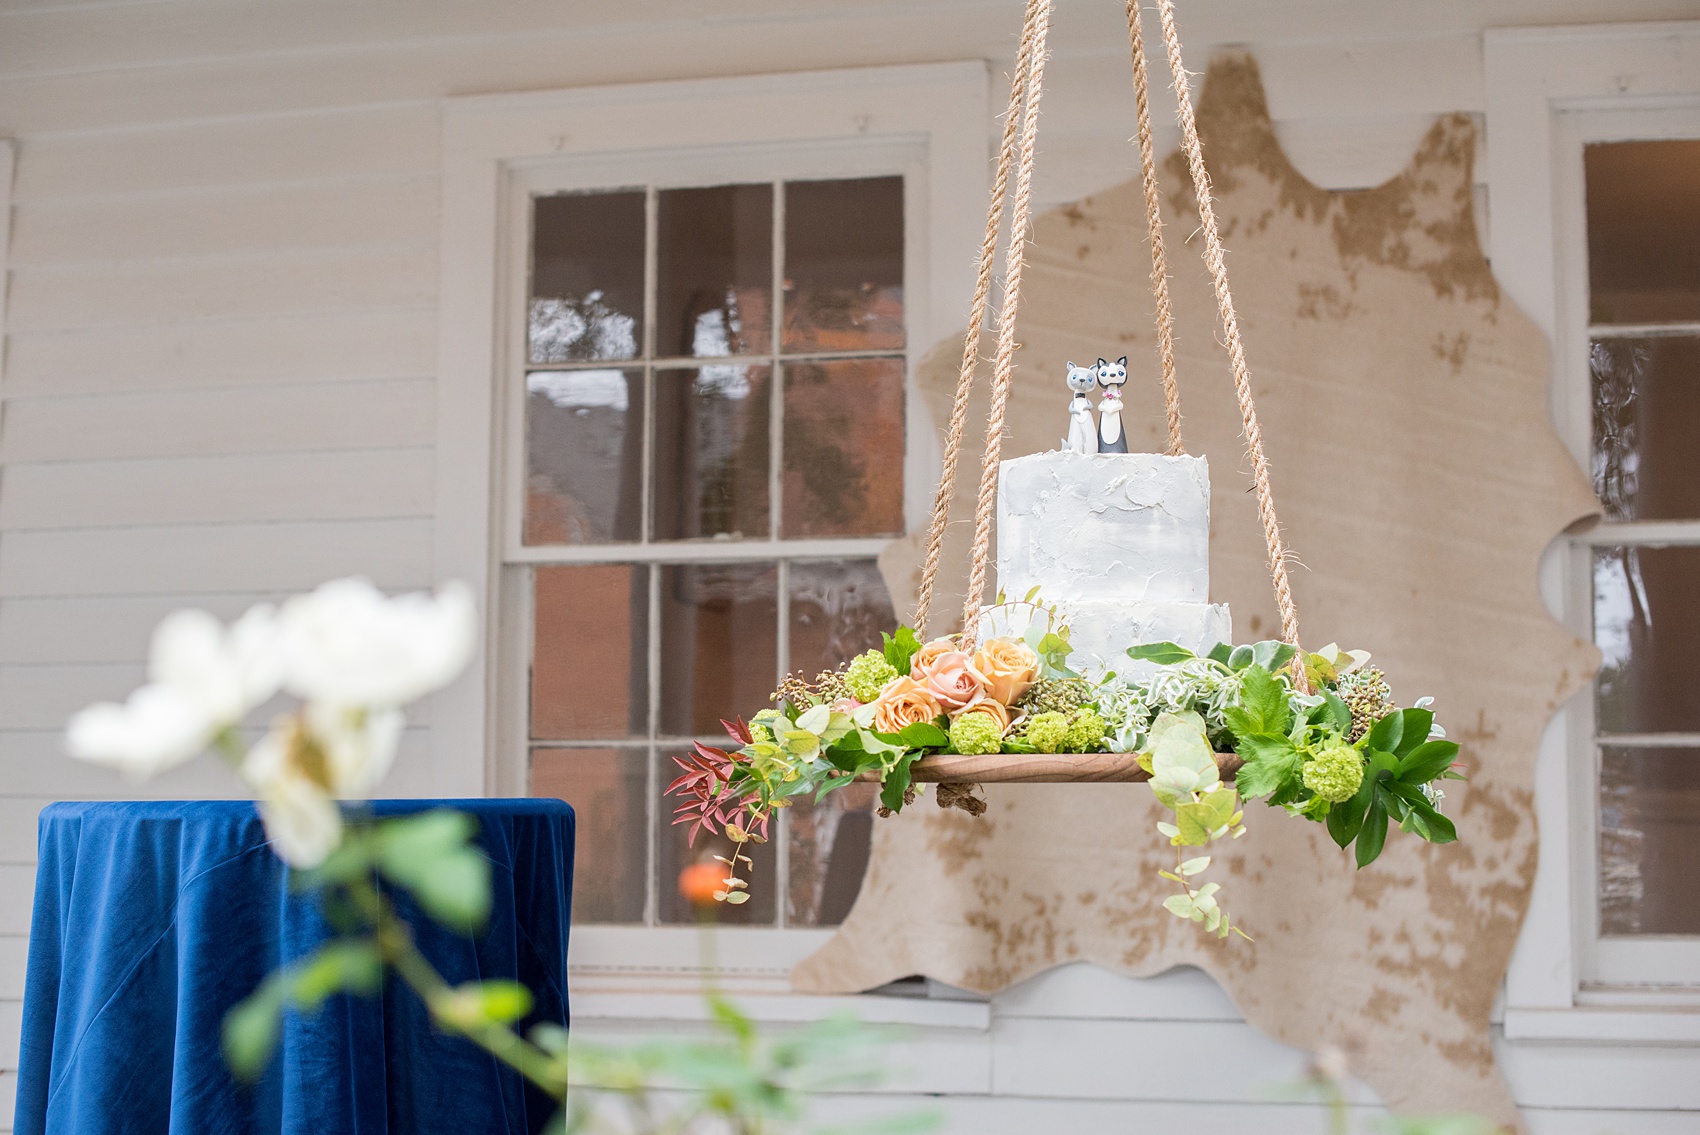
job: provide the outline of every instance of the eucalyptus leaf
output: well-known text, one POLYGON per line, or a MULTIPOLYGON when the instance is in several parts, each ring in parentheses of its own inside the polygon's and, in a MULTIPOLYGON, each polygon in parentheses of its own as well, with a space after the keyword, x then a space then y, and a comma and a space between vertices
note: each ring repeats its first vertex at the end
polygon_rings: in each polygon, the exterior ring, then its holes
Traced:
POLYGON ((1135 661, 1148 661, 1161 665, 1171 665, 1197 657, 1193 652, 1172 642, 1162 642, 1138 645, 1128 648, 1126 654, 1135 661))

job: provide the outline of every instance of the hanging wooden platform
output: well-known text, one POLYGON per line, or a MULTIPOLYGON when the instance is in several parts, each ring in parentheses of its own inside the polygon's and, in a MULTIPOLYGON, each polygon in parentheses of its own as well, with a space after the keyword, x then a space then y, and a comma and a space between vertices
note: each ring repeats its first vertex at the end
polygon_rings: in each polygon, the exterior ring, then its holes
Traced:
MULTIPOLYGON (((922 783, 1031 783, 1144 782, 1151 778, 1131 753, 1090 753, 1086 754, 987 754, 983 755, 937 754, 921 758, 912 767, 912 781, 922 783)), ((1217 753, 1217 763, 1225 780, 1232 780, 1243 760, 1234 753, 1217 753)))

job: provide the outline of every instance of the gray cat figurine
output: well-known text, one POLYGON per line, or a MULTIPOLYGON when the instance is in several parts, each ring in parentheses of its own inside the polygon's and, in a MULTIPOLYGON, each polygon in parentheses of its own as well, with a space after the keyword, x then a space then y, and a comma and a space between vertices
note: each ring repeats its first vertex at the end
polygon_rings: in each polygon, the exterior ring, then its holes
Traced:
POLYGON ((1093 417, 1091 404, 1087 396, 1097 385, 1096 368, 1078 366, 1068 361, 1066 381, 1074 396, 1069 405, 1070 422, 1068 437, 1062 441, 1062 450, 1090 455, 1098 452, 1098 432, 1093 417))

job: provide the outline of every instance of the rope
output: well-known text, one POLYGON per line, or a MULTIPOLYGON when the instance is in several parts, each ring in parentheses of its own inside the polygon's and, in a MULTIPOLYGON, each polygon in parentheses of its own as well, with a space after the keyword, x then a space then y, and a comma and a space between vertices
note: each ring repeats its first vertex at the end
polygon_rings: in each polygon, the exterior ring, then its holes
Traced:
MULTIPOLYGON (((1205 243, 1205 261, 1211 272, 1231 363, 1244 432, 1252 465, 1259 515, 1264 531, 1272 580, 1281 616, 1283 640, 1296 646, 1300 643, 1298 617, 1287 572, 1287 558, 1273 501, 1268 460, 1263 448, 1260 425, 1251 394, 1249 371, 1229 286, 1226 264, 1212 202, 1210 180, 1204 162, 1191 102, 1190 81, 1183 65, 1172 0, 1157 0, 1177 101, 1184 148, 1196 195, 1205 243)), ((1295 667, 1299 684, 1305 686, 1302 664, 1295 667)))
POLYGON ((1028 0, 1014 72, 985 234, 980 252, 976 288, 971 306, 954 402, 946 439, 941 477, 935 496, 928 536, 926 558, 917 597, 915 628, 917 636, 924 639, 955 484, 958 461, 989 292, 1013 156, 1035 25, 1042 0, 1028 0))
POLYGON ((976 636, 979 611, 986 584, 987 565, 1004 429, 1005 409, 1014 366, 1015 334, 1025 250, 1031 224, 1031 185, 1048 28, 1053 0, 1042 0, 1033 31, 1026 100, 1007 263, 1004 297, 998 320, 998 347, 992 383, 984 459, 976 511, 970 582, 964 604, 962 649, 971 650, 976 636))
POLYGON ((1181 420, 1174 348, 1173 319, 1168 286, 1168 273, 1160 210, 1160 198, 1149 112, 1148 77, 1140 14, 1140 0, 1126 0, 1138 125, 1138 140, 1141 158, 1143 183, 1153 265, 1151 278, 1156 307, 1156 317, 1168 435, 1167 455, 1180 456, 1186 454, 1181 434, 1181 420))

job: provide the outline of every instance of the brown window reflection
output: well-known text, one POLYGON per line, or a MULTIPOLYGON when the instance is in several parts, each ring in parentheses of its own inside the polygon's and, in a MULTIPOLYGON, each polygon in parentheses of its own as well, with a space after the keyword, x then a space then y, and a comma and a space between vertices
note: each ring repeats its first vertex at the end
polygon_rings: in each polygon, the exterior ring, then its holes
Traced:
POLYGON ((1600 824, 1600 933, 1608 935, 1655 934, 1700 934, 1700 748, 1631 748, 1606 746, 1601 755, 1600 824))
POLYGON ((1700 460, 1696 459, 1693 440, 1700 430, 1700 337, 1685 335, 1604 338, 1591 343, 1590 366, 1593 384, 1593 478, 1606 515, 1613 520, 1639 520, 1700 518, 1700 460))
POLYGON ((667 190, 658 193, 657 356, 711 357, 771 352, 772 225, 773 189, 768 183, 667 190))
POLYGON ((534 640, 531 673, 531 737, 542 740, 607 739, 648 734, 648 567, 610 563, 605 565, 537 567, 534 574, 534 640))
POLYGON ((1700 320, 1700 139, 1599 143, 1585 147, 1585 164, 1591 315, 1593 323, 1638 323, 1700 320))
POLYGON ((904 363, 900 358, 790 364, 785 367, 784 412, 784 499, 782 534, 789 537, 898 535, 903 529, 904 363))
POLYGON ((881 648, 883 633, 889 633, 897 623, 891 600, 876 561, 868 560, 794 562, 789 570, 790 612, 789 658, 787 671, 811 675, 841 665, 866 650, 881 648))
POLYGON ((852 784, 814 805, 806 796, 787 811, 788 853, 787 920, 793 926, 833 926, 842 923, 858 896, 868 862, 879 787, 873 784, 852 784))
POLYGON ((1594 564, 1594 637, 1603 654, 1603 665, 1597 681, 1597 730, 1602 734, 1670 732, 1700 732, 1700 668, 1693 663, 1695 644, 1700 642, 1700 547, 1614 547, 1596 549, 1594 564))
POLYGON ((777 569, 770 564, 685 565, 668 565, 661 568, 661 731, 671 736, 713 736, 721 733, 720 719, 736 715, 748 717, 766 706, 777 679, 777 569))
POLYGON ((647 752, 642 749, 568 749, 532 748, 529 790, 531 796, 560 798, 572 804, 576 820, 572 907, 572 918, 577 923, 642 923, 646 899, 648 800, 647 752))
POLYGON ((527 375, 526 422, 527 496, 524 513, 524 542, 529 545, 606 543, 638 540, 641 529, 643 378, 640 370, 593 369, 533 372, 527 375))
MULTIPOLYGON (((665 828, 660 832, 657 877, 658 914, 661 924, 695 923, 704 912, 694 909, 678 892, 679 873, 694 863, 716 863, 715 855, 731 859, 734 844, 722 834, 697 833, 693 847, 687 844, 689 824, 671 825, 672 811, 678 804, 671 798, 662 798, 656 803, 665 828)), ((777 915, 776 841, 779 837, 779 822, 770 823, 769 840, 766 844, 746 843, 741 852, 754 862, 740 866, 739 876, 749 881, 750 901, 739 905, 717 904, 707 912, 718 923, 729 925, 773 925, 777 915)), ((678 769, 671 755, 684 755, 684 751, 664 748, 660 751, 661 787, 671 782, 678 769)))
POLYGON ((645 192, 570 194, 535 199, 533 253, 528 335, 530 361, 544 364, 581 360, 637 358, 643 341, 645 216, 645 192))
POLYGON ((852 180, 790 182, 785 185, 785 301, 783 348, 787 353, 818 350, 863 350, 901 348, 904 344, 903 259, 904 240, 903 183, 901 176, 852 180))
POLYGON ((765 536, 769 530, 769 471, 770 367, 712 364, 699 369, 657 371, 655 378, 655 410, 654 539, 665 540, 723 536, 765 536))

